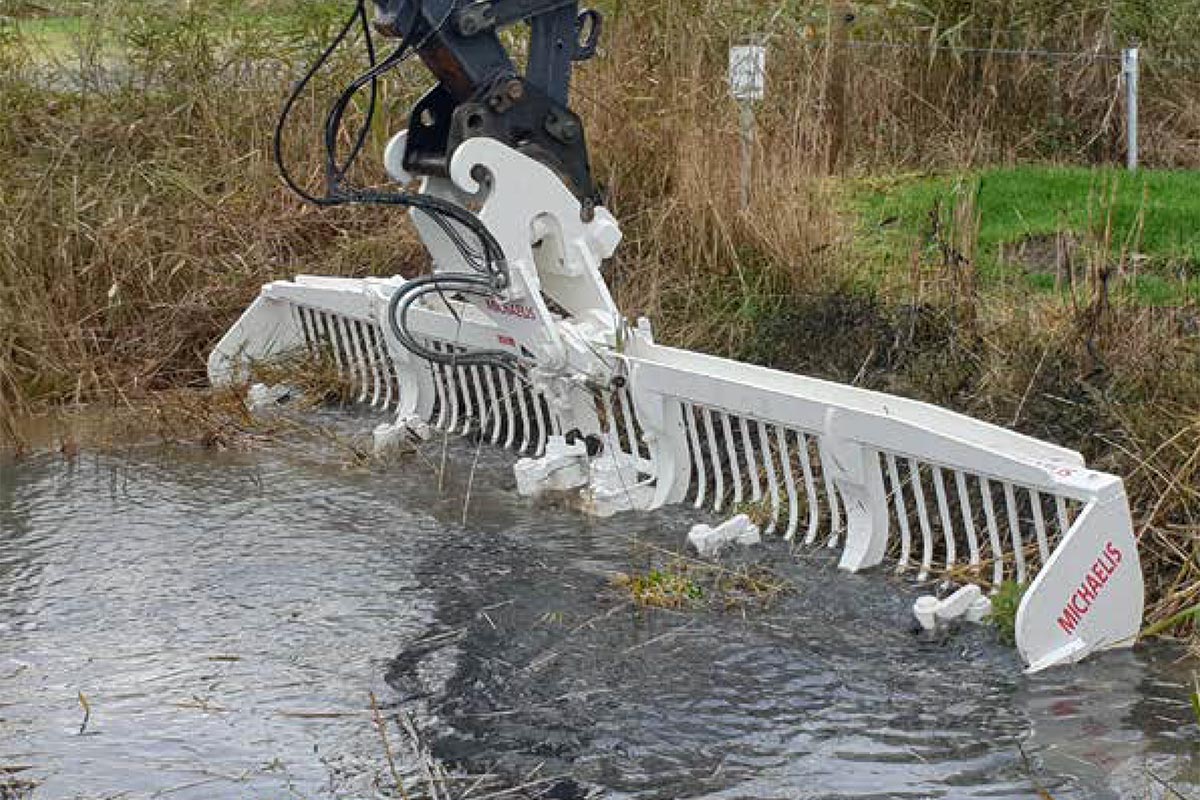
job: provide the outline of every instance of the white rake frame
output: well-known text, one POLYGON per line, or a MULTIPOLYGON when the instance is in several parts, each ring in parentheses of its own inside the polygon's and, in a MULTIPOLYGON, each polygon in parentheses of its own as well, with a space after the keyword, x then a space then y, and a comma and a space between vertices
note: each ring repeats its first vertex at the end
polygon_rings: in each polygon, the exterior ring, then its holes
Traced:
MULTIPOLYGON (((625 387, 586 393, 595 410, 595 433, 638 461, 642 489, 632 504, 642 509, 683 502, 725 513, 747 504, 762 504, 770 530, 798 543, 841 546, 840 567, 854 571, 882 564, 893 544, 896 569, 921 581, 944 572, 997 587, 1004 579, 1028 584, 1017 617, 1017 646, 1031 670, 1076 660, 1095 650, 1132 644, 1142 621, 1142 580, 1128 507, 1120 478, 1085 468, 1078 453, 921 402, 653 344, 645 333, 633 331, 622 352, 608 354, 628 378, 625 387)), ((547 437, 564 433, 553 404, 529 378, 493 367, 432 365, 409 354, 389 333, 384 316, 388 298, 403 280, 301 278, 269 284, 210 357, 210 378, 215 385, 247 379, 246 365, 300 350, 323 353, 357 389, 357 400, 403 420, 418 418, 450 433, 477 433, 493 444, 535 457, 544 451, 547 437)), ((448 351, 489 346, 500 331, 471 305, 461 304, 458 321, 445 311, 418 309, 411 324, 432 346, 448 351)))
MULTIPOLYGON (((654 344, 647 323, 631 329, 619 318, 599 274, 599 261, 614 249, 620 234, 608 212, 597 208, 595 222, 580 225, 579 205, 546 168, 489 140, 471 139, 457 150, 452 168, 461 190, 479 190, 470 174, 477 163, 492 171, 493 185, 479 214, 509 254, 514 283, 507 297, 537 323, 511 319, 505 310, 452 300, 428 300, 411 308, 408 328, 443 353, 501 346, 534 354, 535 367, 509 372, 498 367, 436 365, 410 354, 390 332, 387 303, 404 279, 348 279, 305 276, 269 284, 210 355, 209 376, 214 386, 246 381, 252 364, 301 350, 328 358, 357 389, 357 400, 394 415, 397 424, 425 423, 448 432, 477 435, 536 460, 587 459, 561 442, 568 430, 599 438, 603 455, 574 465, 583 475, 581 507, 596 515, 686 502, 724 514, 754 503, 767 518, 767 529, 801 544, 841 547, 840 567, 854 571, 877 566, 892 555, 896 571, 923 581, 944 575, 998 587, 1005 579, 1027 584, 1016 617, 1016 644, 1030 671, 1079 660, 1095 650, 1132 645, 1140 627, 1144 603, 1142 575, 1125 492, 1120 478, 1086 468, 1080 454, 925 403, 654 344), (565 318, 552 314, 543 293, 568 312, 565 318)), ((418 217, 418 230, 430 245, 437 269, 453 269, 454 252, 418 217)))

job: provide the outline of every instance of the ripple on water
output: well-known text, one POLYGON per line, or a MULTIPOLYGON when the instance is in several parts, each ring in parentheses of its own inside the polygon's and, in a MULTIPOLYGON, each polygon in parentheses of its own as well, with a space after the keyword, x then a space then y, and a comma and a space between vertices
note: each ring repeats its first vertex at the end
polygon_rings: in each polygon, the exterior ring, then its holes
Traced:
POLYGON ((387 768, 367 708, 371 691, 389 711, 401 707, 419 716, 439 757, 510 774, 568 774, 615 797, 882 797, 1030 798, 1036 782, 1058 798, 1155 796, 1149 771, 1196 791, 1200 758, 1183 686, 1189 668, 1165 650, 1115 654, 1032 679, 1021 676, 1015 656, 981 629, 941 641, 922 641, 909 632, 911 590, 887 577, 840 574, 826 551, 792 557, 778 541, 751 554, 787 577, 794 590, 768 611, 645 612, 630 608, 608 583, 613 572, 644 568, 657 557, 643 545, 677 548, 693 514, 679 510, 600 521, 515 499, 506 456, 483 455, 465 524, 461 486, 473 452, 453 446, 448 490, 440 493, 429 467, 414 462, 379 471, 349 470, 326 453, 292 449, 229 454, 146 448, 66 462, 46 456, 0 467, 0 764, 29 764, 45 798, 113 795, 358 797, 371 794, 387 768), (80 691, 93 708, 87 734, 80 736, 80 691))

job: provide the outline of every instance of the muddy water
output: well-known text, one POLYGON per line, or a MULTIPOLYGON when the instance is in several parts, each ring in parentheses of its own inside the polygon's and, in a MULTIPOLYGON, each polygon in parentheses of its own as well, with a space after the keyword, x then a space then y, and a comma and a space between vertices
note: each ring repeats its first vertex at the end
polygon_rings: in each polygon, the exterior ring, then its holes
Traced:
POLYGON ((1163 797, 1168 782, 1185 797, 1200 797, 1200 731, 1187 706, 1185 685, 1196 666, 1166 647, 1112 654, 1034 679, 1021 676, 1015 655, 981 628, 930 641, 910 631, 911 588, 882 576, 842 575, 827 552, 790 554, 777 540, 748 555, 788 580, 792 592, 767 610, 711 608, 694 612, 638 612, 609 584, 612 573, 643 569, 665 558, 655 548, 678 549, 692 516, 681 510, 601 521, 522 501, 512 492, 508 456, 482 454, 463 524, 463 487, 474 452, 462 442, 451 446, 442 490, 435 471, 438 451, 381 469, 349 466, 338 448, 308 444, 223 453, 146 446, 103 455, 37 456, 0 464, 0 769, 0 794, 35 797, 304 798, 390 796, 387 760, 369 708, 373 692, 388 726, 397 769, 416 777, 417 765, 396 723, 410 714, 436 756, 469 771, 502 773, 511 785, 551 777, 535 789, 557 797, 883 798, 887 797, 1032 798, 1040 788, 1056 798, 1163 797))

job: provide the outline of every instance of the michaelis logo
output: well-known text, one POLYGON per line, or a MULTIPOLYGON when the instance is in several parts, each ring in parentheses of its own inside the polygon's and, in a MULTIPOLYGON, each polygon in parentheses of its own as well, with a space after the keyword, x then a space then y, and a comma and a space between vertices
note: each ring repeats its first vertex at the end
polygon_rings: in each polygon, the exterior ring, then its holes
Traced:
POLYGON ((493 298, 488 298, 487 303, 488 308, 495 312, 506 315, 531 320, 535 319, 535 314, 533 309, 527 306, 514 302, 501 303, 493 298))
POLYGON ((1098 558, 1094 562, 1076 591, 1072 595, 1057 620, 1059 627, 1070 636, 1074 634, 1078 626, 1091 609, 1107 583, 1115 573, 1123 558, 1122 552, 1111 541, 1106 544, 1098 558))

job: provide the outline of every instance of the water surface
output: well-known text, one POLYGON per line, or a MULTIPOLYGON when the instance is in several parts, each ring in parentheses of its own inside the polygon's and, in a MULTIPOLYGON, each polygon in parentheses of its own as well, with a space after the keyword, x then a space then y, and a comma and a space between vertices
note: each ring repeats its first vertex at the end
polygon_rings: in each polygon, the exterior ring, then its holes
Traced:
POLYGON ((788 582, 790 592, 772 605, 680 611, 639 611, 611 583, 612 576, 663 564, 697 516, 679 509, 600 521, 516 497, 506 454, 481 454, 464 525, 463 498, 475 451, 461 440, 450 445, 442 489, 437 485, 440 448, 384 466, 356 467, 333 445, 276 446, 229 452, 147 446, 103 454, 41 455, 0 463, 0 765, 27 784, 17 796, 40 798, 389 797, 389 768, 370 708, 373 693, 386 721, 398 769, 415 778, 417 765, 398 726, 401 714, 412 717, 436 757, 471 772, 498 772, 511 784, 546 778, 528 794, 654 798, 1034 798, 1039 788, 1057 798, 1165 797, 1164 781, 1185 797, 1200 798, 1200 732, 1187 705, 1187 682, 1197 666, 1166 646, 1108 654, 1073 668, 1025 678, 1014 653, 983 628, 928 640, 911 631, 912 587, 884 576, 837 572, 830 551, 792 553, 778 539, 737 557, 765 564, 788 582), (80 692, 92 709, 84 732, 80 692))

